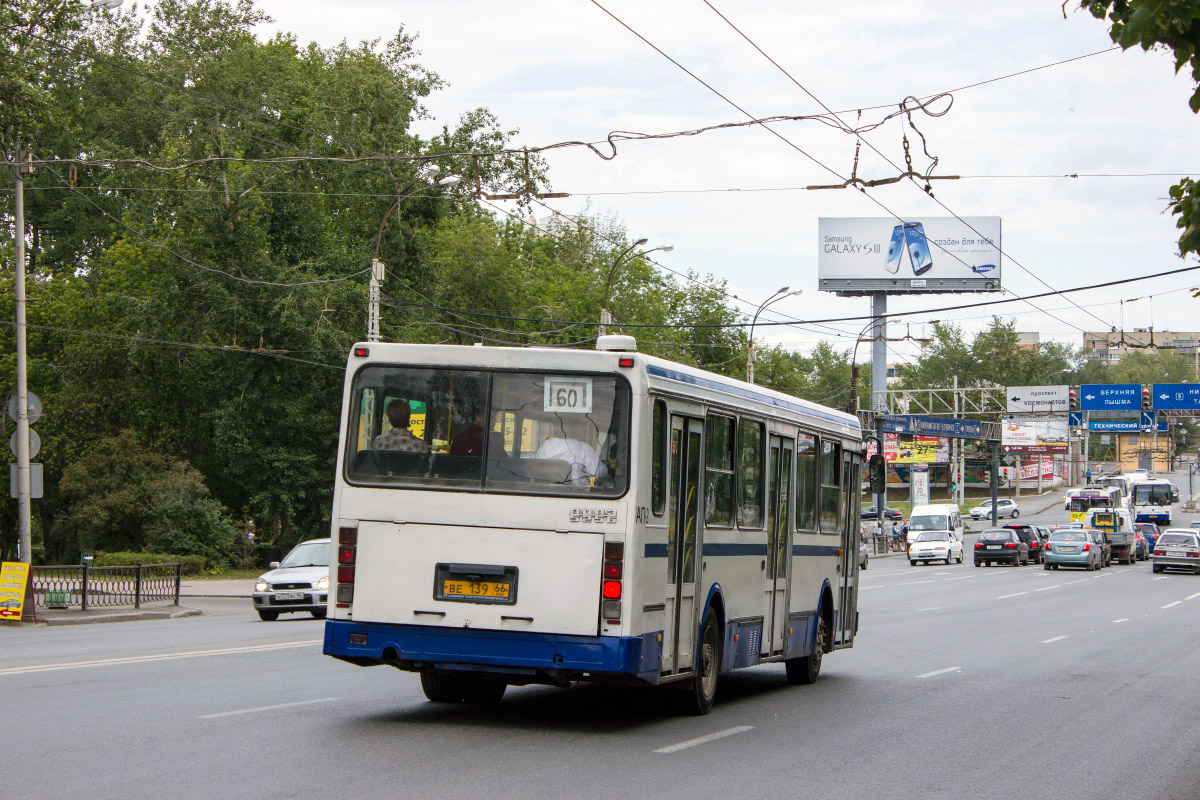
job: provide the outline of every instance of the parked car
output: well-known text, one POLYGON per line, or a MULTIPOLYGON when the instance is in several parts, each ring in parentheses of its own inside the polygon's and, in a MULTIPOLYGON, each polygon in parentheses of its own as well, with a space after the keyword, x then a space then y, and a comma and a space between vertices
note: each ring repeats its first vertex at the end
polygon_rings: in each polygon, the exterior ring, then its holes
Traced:
POLYGON ((1158 573, 1170 569, 1188 569, 1200 574, 1200 536, 1192 529, 1169 529, 1160 534, 1152 555, 1152 571, 1158 573))
POLYGON ((859 547, 859 570, 867 570, 869 556, 867 547, 865 541, 860 540, 859 547))
POLYGON ((910 539, 908 550, 910 565, 914 566, 919 562, 926 563, 937 560, 943 560, 948 566, 953 558, 959 563, 963 562, 962 542, 953 531, 937 530, 916 533, 914 538, 910 539))
POLYGON ((1029 546, 1029 560, 1033 563, 1042 563, 1043 544, 1044 540, 1050 534, 1046 529, 1026 523, 1011 523, 1002 527, 1016 530, 1018 534, 1029 546))
POLYGON ((1044 555, 1044 570, 1057 569, 1061 566, 1080 567, 1090 571, 1101 569, 1103 565, 1102 551, 1088 531, 1082 530, 1063 529, 1052 533, 1045 546, 1044 555))
MULTIPOLYGON (((861 508, 861 519, 865 520, 869 519, 872 520, 878 519, 878 512, 875 505, 861 508)), ((884 518, 887 520, 903 520, 903 515, 899 510, 885 506, 884 511, 884 518)))
POLYGON ((1015 566, 1029 564, 1029 545, 1019 536, 1017 531, 1007 528, 991 528, 982 532, 974 545, 974 563, 977 568, 986 563, 989 567, 994 563, 1010 563, 1015 566))
POLYGON ((314 618, 322 619, 326 617, 329 568, 330 538, 305 541, 295 546, 284 558, 282 562, 272 562, 270 571, 259 577, 252 598, 255 609, 262 621, 275 621, 280 613, 299 612, 309 612, 314 618))
MULTIPOLYGON (((1010 499, 999 499, 997 502, 997 515, 1002 518, 1006 517, 1014 519, 1018 517, 1020 511, 1019 504, 1010 499)), ((992 511, 991 501, 988 500, 971 509, 970 514, 973 520, 977 520, 991 517, 992 511)))
POLYGON ((1135 523, 1135 530, 1139 535, 1142 541, 1138 544, 1137 551, 1137 556, 1138 560, 1147 560, 1154 547, 1155 542, 1159 533, 1158 526, 1152 523, 1135 523))

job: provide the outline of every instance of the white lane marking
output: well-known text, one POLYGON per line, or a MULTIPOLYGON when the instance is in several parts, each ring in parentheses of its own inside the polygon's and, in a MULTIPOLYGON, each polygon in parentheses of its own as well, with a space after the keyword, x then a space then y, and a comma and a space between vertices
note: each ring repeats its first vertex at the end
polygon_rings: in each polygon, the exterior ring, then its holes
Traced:
POLYGON ((921 674, 915 676, 916 679, 924 679, 948 673, 961 671, 961 667, 953 666, 921 674))
POLYGON ((1060 585, 1056 585, 1045 587, 1035 590, 1037 592, 1045 591, 1061 587, 1063 585, 1059 584, 1060 585))
POLYGON ((935 610, 939 610, 943 607, 927 607, 929 608, 924 608, 918 609, 918 612, 930 611, 935 610))
POLYGON ((967 576, 962 576, 951 578, 944 579, 947 581, 970 579, 976 576, 972 575, 965 575, 967 576))
POLYGON ((1081 580, 1072 581, 1062 585, 1066 586, 1073 585, 1080 583, 1085 582, 1086 579, 1079 579, 1081 580))
POLYGON ((213 719, 281 709, 320 703, 335 702, 340 698, 331 697, 309 700, 277 704, 203 715, 198 716, 199 719, 213 719))
POLYGON ((1130 621, 1130 618, 1123 618, 1112 621, 1115 623, 1121 623, 1123 622, 1130 621))
POLYGON ((921 581, 917 581, 897 584, 897 586, 903 586, 923 584, 933 583, 933 580, 925 580, 921 581))
POLYGON ((1156 581, 1170 579, 1166 576, 1162 576, 1160 577, 1154 578, 1151 580, 1156 581))
POLYGON ((1027 590, 1026 591, 1019 592, 1002 596, 997 597, 996 599, 1006 599, 1022 595, 1028 594, 1027 590))
POLYGON ((220 655, 270 651, 274 650, 308 646, 322 643, 322 639, 312 639, 274 644, 196 651, 188 651, 98 660, 0 669, 0 676, 53 671, 124 664, 183 659, 220 655))
POLYGON ((936 576, 939 575, 947 575, 952 573, 942 571, 944 572, 937 572, 931 573, 936 576))
POLYGON ((1163 609, 1167 609, 1177 605, 1181 604, 1182 601, 1175 601, 1173 602, 1168 604, 1161 607, 1159 608, 1163 609))
POLYGON ((1184 599, 1189 601, 1197 597, 1200 597, 1200 592, 1191 595, 1184 599))
POLYGON ((667 754, 674 753, 689 748, 730 736, 742 733, 753 729, 753 726, 741 725, 721 731, 657 749, 654 753, 667 754))
POLYGON ((1068 637, 1064 635, 1053 637, 1046 640, 1043 640, 1039 643, 1043 644, 1047 644, 1052 643, 1066 639, 1068 637))

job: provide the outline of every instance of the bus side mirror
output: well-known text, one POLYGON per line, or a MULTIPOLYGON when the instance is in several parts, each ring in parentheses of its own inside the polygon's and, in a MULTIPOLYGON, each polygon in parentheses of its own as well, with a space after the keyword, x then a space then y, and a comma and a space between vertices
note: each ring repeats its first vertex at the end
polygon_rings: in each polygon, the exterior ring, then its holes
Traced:
POLYGON ((868 466, 868 470, 870 490, 870 494, 880 494, 884 492, 886 487, 885 467, 885 460, 882 454, 877 453, 869 457, 868 466))

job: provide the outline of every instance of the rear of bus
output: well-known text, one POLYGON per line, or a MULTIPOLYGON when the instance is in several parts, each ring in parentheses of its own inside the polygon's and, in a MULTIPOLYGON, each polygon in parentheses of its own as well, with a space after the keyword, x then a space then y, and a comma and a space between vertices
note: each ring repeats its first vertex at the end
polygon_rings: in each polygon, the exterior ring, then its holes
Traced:
POLYGON ((331 602, 325 630, 324 653, 363 666, 383 664, 420 673, 428 696, 452 700, 453 686, 564 683, 583 678, 637 681, 640 675, 657 677, 659 664, 644 655, 642 637, 621 634, 629 616, 621 587, 627 580, 623 547, 630 517, 625 499, 629 485, 631 407, 637 373, 632 356, 616 353, 370 343, 354 347, 347 374, 332 528, 331 602))

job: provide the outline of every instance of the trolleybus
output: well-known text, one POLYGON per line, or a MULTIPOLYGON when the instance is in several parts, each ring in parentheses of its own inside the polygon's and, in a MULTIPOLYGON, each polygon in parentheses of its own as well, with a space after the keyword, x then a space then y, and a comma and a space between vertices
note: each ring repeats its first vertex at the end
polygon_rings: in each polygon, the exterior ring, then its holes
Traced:
POLYGON ((783 663, 790 683, 814 682, 826 653, 853 645, 857 624, 859 502, 863 441, 857 417, 761 387, 637 352, 632 336, 606 336, 591 350, 368 343, 355 345, 348 360, 333 506, 329 605, 322 649, 333 657, 360 666, 386 665, 418 673, 427 698, 441 702, 497 702, 507 686, 588 681, 677 686, 688 711, 705 714, 713 702, 719 672, 769 662, 783 663))

